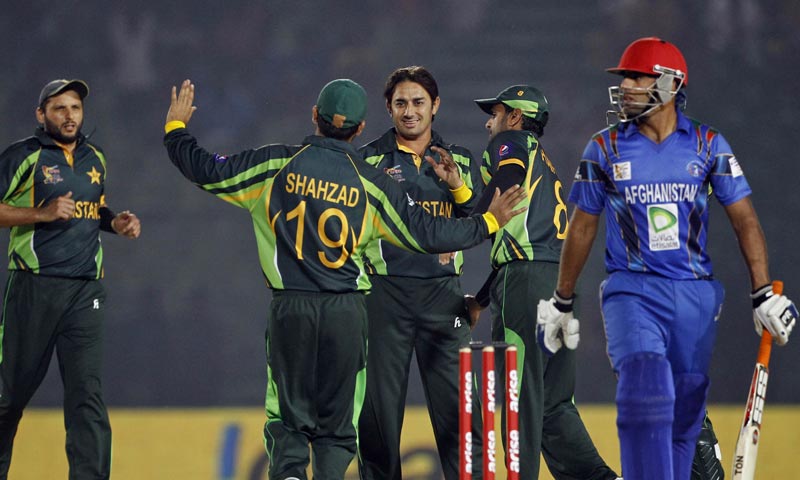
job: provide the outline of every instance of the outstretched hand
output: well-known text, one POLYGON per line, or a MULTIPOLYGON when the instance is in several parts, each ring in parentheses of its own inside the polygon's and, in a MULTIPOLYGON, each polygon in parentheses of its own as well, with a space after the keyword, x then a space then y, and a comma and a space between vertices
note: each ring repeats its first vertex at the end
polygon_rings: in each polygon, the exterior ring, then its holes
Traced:
POLYGON ((166 118, 166 123, 173 121, 180 121, 187 125, 197 107, 193 105, 194 93, 195 87, 188 78, 182 82, 179 93, 174 85, 172 88, 171 95, 171 103, 166 118))
POLYGON ((519 204, 522 200, 526 198, 526 191, 518 185, 514 185, 501 194, 499 188, 496 188, 489 206, 487 212, 493 214, 498 223, 499 227, 503 227, 515 216, 527 210, 527 205, 517 209, 513 207, 519 204))
POLYGON ((439 178, 448 183, 449 188, 452 190, 459 188, 464 183, 461 177, 460 170, 458 166, 453 159, 451 155, 447 150, 437 146, 430 146, 431 150, 437 153, 441 159, 438 163, 432 156, 425 156, 425 160, 430 164, 439 178))

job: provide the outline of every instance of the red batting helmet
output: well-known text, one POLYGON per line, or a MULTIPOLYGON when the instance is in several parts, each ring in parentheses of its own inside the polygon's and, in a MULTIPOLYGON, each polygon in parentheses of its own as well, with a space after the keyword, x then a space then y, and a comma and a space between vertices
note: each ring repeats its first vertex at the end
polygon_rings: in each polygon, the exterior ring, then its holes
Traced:
POLYGON ((645 37, 634 41, 626 48, 621 57, 618 66, 606 70, 612 73, 622 73, 627 71, 657 76, 661 73, 655 66, 665 67, 683 74, 683 85, 687 85, 688 75, 686 62, 680 50, 673 44, 656 37, 645 37))

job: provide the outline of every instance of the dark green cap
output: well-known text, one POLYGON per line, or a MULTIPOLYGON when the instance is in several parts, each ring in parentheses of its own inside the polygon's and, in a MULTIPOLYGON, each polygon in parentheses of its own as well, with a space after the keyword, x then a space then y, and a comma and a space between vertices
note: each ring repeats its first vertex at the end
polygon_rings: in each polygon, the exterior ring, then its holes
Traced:
POLYGON ((77 79, 68 80, 66 79, 58 79, 48 82, 42 89, 40 93, 38 106, 42 107, 48 98, 55 96, 69 90, 73 90, 77 92, 82 101, 89 93, 89 88, 85 81, 77 79))
POLYGON ((547 99, 541 91, 533 87, 526 85, 513 85, 503 90, 494 98, 475 100, 476 104, 485 112, 491 114, 493 106, 501 103, 513 109, 520 109, 523 115, 524 115, 546 124, 547 115, 549 111, 549 105, 547 99))
POLYGON ((359 84, 349 79, 338 79, 330 82, 324 86, 319 95, 316 105, 320 116, 337 128, 349 128, 359 124, 364 120, 367 108, 366 92, 359 84))

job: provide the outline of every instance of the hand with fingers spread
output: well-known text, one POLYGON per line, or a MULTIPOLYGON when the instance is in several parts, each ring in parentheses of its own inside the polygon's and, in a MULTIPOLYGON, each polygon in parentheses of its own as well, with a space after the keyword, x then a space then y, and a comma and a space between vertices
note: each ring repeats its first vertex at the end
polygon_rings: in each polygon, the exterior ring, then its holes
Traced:
POLYGON ((73 217, 75 210, 75 202, 72 198, 72 193, 71 191, 66 194, 58 197, 39 209, 40 215, 40 219, 37 221, 46 222, 51 222, 57 220, 68 220, 73 217))
POLYGON ((166 124, 176 120, 187 125, 197 107, 193 105, 195 87, 188 78, 183 81, 179 92, 173 85, 171 93, 171 103, 166 118, 166 124))
POLYGON ((511 218, 527 210, 527 206, 515 209, 513 208, 517 205, 527 196, 526 191, 518 185, 514 185, 501 194, 499 188, 496 188, 489 206, 487 212, 493 214, 498 223, 499 227, 505 226, 511 218))
POLYGON ((115 232, 119 235, 132 239, 138 238, 141 231, 141 225, 140 221, 136 215, 128 211, 124 211, 116 215, 112 221, 111 225, 115 232))
POLYGON ((431 150, 438 154, 441 159, 437 162, 432 156, 426 156, 425 159, 432 167, 439 178, 448 183, 450 190, 456 190, 464 184, 459 167, 454 161, 450 152, 443 148, 436 146, 430 146, 431 150))

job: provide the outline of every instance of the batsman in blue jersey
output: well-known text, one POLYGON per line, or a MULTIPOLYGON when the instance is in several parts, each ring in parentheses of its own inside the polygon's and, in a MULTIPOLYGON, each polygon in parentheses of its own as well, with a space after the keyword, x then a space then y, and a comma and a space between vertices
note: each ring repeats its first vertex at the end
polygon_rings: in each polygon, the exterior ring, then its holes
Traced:
POLYGON ((537 318, 542 346, 553 352, 577 331, 571 309, 576 280, 585 263, 597 232, 600 214, 606 210, 606 266, 609 276, 600 287, 609 358, 617 375, 617 423, 624 480, 686 480, 692 475, 692 462, 705 411, 709 364, 725 290, 715 278, 707 250, 708 210, 711 194, 722 204, 733 227, 751 277, 754 322, 759 335, 765 327, 780 345, 786 344, 797 317, 797 309, 789 299, 772 291, 765 238, 750 199, 751 191, 741 167, 724 137, 713 128, 682 114, 688 77, 685 59, 675 45, 652 36, 634 41, 623 53, 618 66, 608 70, 623 77, 620 85, 609 88, 610 98, 619 122, 593 136, 585 150, 568 200, 576 204, 562 254, 557 288, 552 299, 540 301, 537 318))

